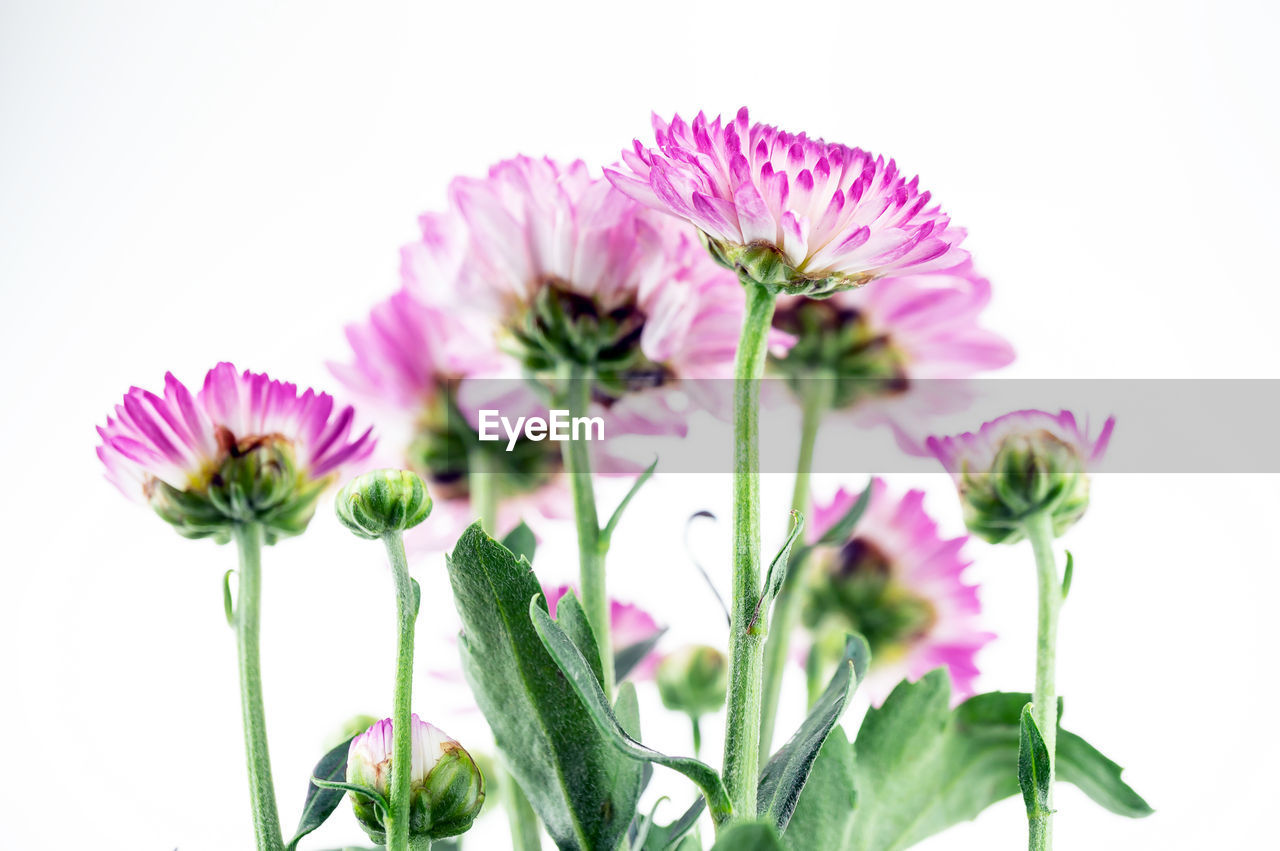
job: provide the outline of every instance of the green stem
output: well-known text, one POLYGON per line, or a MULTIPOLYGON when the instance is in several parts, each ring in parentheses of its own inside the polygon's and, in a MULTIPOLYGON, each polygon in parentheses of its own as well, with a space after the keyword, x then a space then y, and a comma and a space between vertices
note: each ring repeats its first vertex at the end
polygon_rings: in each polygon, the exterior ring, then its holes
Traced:
POLYGON ((701 733, 700 718, 697 716, 690 716, 694 757, 699 759, 701 747, 701 733))
POLYGON ((390 809, 386 821, 387 851, 407 851, 410 847, 410 818, 413 732, 411 722, 414 637, 417 603, 412 581, 409 575, 402 533, 394 530, 383 537, 394 580, 397 601, 398 623, 398 651, 392 721, 393 744, 389 795, 390 809))
POLYGON ((483 449, 476 449, 470 453, 468 460, 469 472, 468 485, 472 510, 481 523, 483 529, 492 536, 500 534, 497 525, 499 476, 495 470, 490 453, 483 449))
POLYGON ((423 835, 421 836, 415 836, 410 840, 408 848, 412 851, 430 851, 432 844, 432 840, 427 836, 423 835))
POLYGON ((1045 813, 1030 820, 1029 847, 1032 851, 1052 851, 1053 786, 1056 763, 1057 702, 1055 682, 1056 645, 1059 613, 1063 600, 1062 588, 1052 548, 1054 534, 1051 515, 1046 511, 1029 518, 1025 523, 1026 534, 1032 546, 1036 563, 1038 587, 1038 619, 1035 686, 1032 703, 1032 716, 1040 732, 1049 756, 1049 806, 1045 813))
MULTIPOLYGON (((601 537, 587 440, 566 440, 561 443, 564 465, 571 485, 577 530, 580 563, 579 580, 583 607, 591 626, 600 655, 603 680, 601 684, 607 700, 612 701, 614 682, 614 666, 611 640, 609 604, 606 591, 605 562, 607 543, 601 537)), ((587 370, 578 366, 571 366, 562 374, 558 404, 569 411, 570 418, 587 417, 591 396, 592 381, 587 370)))
MULTIPOLYGON (((801 570, 790 571, 773 605, 773 617, 765 648, 764 672, 759 761, 764 765, 771 753, 782 682, 791 648, 791 637, 800 613, 803 586, 801 570)), ((809 519, 810 497, 810 482, 817 435, 823 416, 831 404, 832 382, 828 376, 816 376, 802 380, 800 391, 802 407, 801 438, 791 508, 809 519)))
POLYGON ((283 851, 284 847, 273 785, 268 748, 260 666, 259 636, 260 620, 262 531, 259 525, 252 523, 235 524, 234 531, 239 557, 238 600, 235 610, 235 627, 237 638, 242 714, 257 851, 283 851))
POLYGON ((733 573, 732 586, 729 683, 723 774, 735 819, 751 820, 755 817, 758 779, 764 637, 767 633, 767 612, 750 631, 748 627, 761 595, 761 558, 759 442, 759 392, 767 354, 767 341, 777 297, 762 286, 744 279, 746 309, 735 365, 733 513, 733 573))
POLYGON ((507 773, 505 778, 506 782, 504 789, 509 790, 506 801, 509 819, 513 851, 541 851, 541 837, 537 817, 531 805, 511 774, 507 773))

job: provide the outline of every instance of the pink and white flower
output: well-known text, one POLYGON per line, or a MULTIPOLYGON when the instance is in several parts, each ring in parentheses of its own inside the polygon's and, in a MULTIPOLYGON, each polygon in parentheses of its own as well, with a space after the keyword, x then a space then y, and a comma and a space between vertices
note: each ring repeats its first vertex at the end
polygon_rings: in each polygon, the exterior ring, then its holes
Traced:
POLYGON ((927 446, 959 486, 967 475, 1000 472, 996 467, 997 456, 1010 438, 1040 435, 1046 435, 1066 447, 1086 468, 1100 461, 1107 449, 1115 424, 1114 417, 1108 418, 1097 433, 1092 436, 1089 421, 1080 426, 1072 412, 1064 410, 1054 414, 1039 410, 1030 409, 1012 412, 983 424, 977 432, 968 432, 955 436, 928 438, 927 446))
POLYGON ((644 204, 687 220, 705 234, 721 261, 753 274, 759 282, 783 284, 794 292, 822 292, 859 285, 886 275, 916 274, 955 267, 968 257, 959 245, 965 236, 931 200, 930 194, 919 190, 918 178, 907 179, 893 161, 853 148, 751 122, 744 106, 731 121, 709 120, 701 113, 689 124, 676 115, 669 123, 654 115, 655 147, 636 142, 622 153, 624 167, 606 169, 606 176, 618 189, 644 204), (771 279, 762 257, 744 251, 761 248, 771 252, 785 267, 785 275, 771 279))
MULTIPOLYGON (((936 524, 923 507, 925 492, 912 489, 900 498, 890 493, 883 479, 872 479, 872 497, 851 538, 836 548, 819 550, 808 576, 803 615, 820 653, 841 652, 846 631, 863 633, 870 645, 873 659, 865 688, 877 705, 903 677, 916 678, 937 667, 947 668, 957 700, 973 694, 978 672, 976 654, 996 636, 981 628, 978 589, 962 580, 970 561, 963 552, 968 537, 942 538, 936 524)), ((852 508, 859 495, 841 489, 829 503, 815 505, 807 537, 815 542, 852 508)))
POLYGON ((353 407, 336 408, 332 396, 309 389, 300 394, 295 384, 272 380, 265 373, 239 372, 229 363, 220 363, 207 373, 202 388, 195 394, 168 372, 162 396, 137 387, 131 388, 104 427, 97 428, 102 441, 96 452, 107 469, 107 478, 129 497, 150 504, 183 533, 194 537, 224 534, 226 522, 253 520, 264 523, 279 533, 296 534, 306 525, 318 491, 336 478, 341 468, 367 460, 375 445, 370 429, 355 433, 353 407), (225 504, 219 495, 228 485, 231 465, 241 473, 239 497, 225 504), (244 485, 247 464, 250 484, 244 485))

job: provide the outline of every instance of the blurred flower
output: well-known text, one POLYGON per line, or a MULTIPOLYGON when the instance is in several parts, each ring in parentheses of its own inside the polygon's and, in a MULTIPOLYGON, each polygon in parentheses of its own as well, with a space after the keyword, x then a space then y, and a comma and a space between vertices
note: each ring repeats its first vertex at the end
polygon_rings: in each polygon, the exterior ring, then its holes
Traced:
POLYGON ((1034 409, 1009 413, 985 424, 977 432, 951 437, 930 437, 926 444, 952 477, 960 493, 965 519, 970 531, 992 543, 1014 543, 1024 536, 1024 522, 1031 516, 1046 512, 1051 513, 1055 535, 1060 535, 1084 515, 1088 505, 1090 484, 1087 471, 1104 456, 1116 420, 1108 417, 1097 436, 1090 436, 1087 420, 1082 429, 1071 412, 1062 410, 1056 415, 1034 409))
MULTIPOLYGON (((425 836, 433 840, 458 835, 468 830, 481 809, 485 796, 484 778, 469 753, 442 731, 413 714, 411 720, 413 731, 412 745, 410 831, 412 836, 425 836)), ((389 796, 393 742, 393 721, 384 718, 352 741, 348 754, 346 782, 372 789, 384 796, 389 796)), ((385 842, 384 812, 369 797, 353 792, 348 794, 360 824, 375 842, 385 842)))
POLYGON ((688 645, 667 654, 658 665, 655 678, 663 704, 670 710, 683 712, 694 718, 717 711, 723 706, 728 686, 728 660, 722 652, 713 647, 702 645, 688 645))
MULTIPOLYGON (((489 336, 466 321, 469 313, 422 301, 406 288, 374 307, 367 321, 350 325, 346 332, 355 359, 349 364, 329 364, 334 375, 362 402, 381 415, 383 460, 387 465, 408 467, 424 477, 435 500, 433 521, 407 537, 407 542, 421 548, 448 547, 476 517, 470 502, 470 473, 475 451, 484 451, 500 482, 498 529, 503 534, 524 519, 536 524, 539 518, 566 516, 569 500, 567 486, 562 482, 560 450, 556 444, 519 439, 511 453, 479 441, 476 431, 476 411, 481 404, 509 406, 530 404, 528 399, 493 401, 481 393, 473 400, 463 391, 469 377, 472 388, 510 390, 517 387, 512 381, 488 381, 487 377, 500 375, 506 363, 489 336)), ((425 274, 426 260, 416 261, 416 274, 425 274)))
MULTIPOLYGON (((629 647, 651 639, 661 630, 651 614, 633 604, 610 600, 610 635, 615 655, 629 647)), ((635 680, 651 679, 662 657, 656 652, 651 652, 630 671, 629 678, 635 680)), ((555 618, 558 601, 571 590, 575 590, 572 585, 565 584, 554 588, 544 587, 543 591, 551 616, 555 618)))
POLYGON ((689 125, 677 115, 668 123, 654 115, 656 147, 646 147, 638 140, 622 154, 625 167, 606 169, 606 176, 621 191, 643 203, 691 222, 705 235, 711 252, 719 261, 758 282, 790 293, 819 295, 864 284, 879 277, 933 271, 958 266, 968 255, 958 247, 964 236, 918 187, 918 179, 906 180, 894 162, 867 152, 750 122, 745 106, 727 123, 719 117, 709 123, 701 112, 689 125))
POLYGON ((207 373, 202 389, 194 395, 171 374, 166 374, 164 397, 133 386, 99 433, 102 442, 96 451, 107 469, 107 478, 128 496, 148 503, 183 536, 228 541, 232 523, 261 523, 267 543, 302 532, 312 516, 319 493, 336 478, 342 466, 363 462, 375 448, 370 429, 353 437, 354 410, 349 406, 336 410, 331 396, 308 389, 299 395, 296 385, 272 380, 264 373, 238 372, 230 363, 220 363, 207 373))
MULTIPOLYGON (((935 667, 947 667, 957 699, 971 695, 978 672, 975 654, 995 636, 979 628, 980 605, 976 587, 965 583, 961 576, 970 563, 962 553, 967 538, 942 539, 936 525, 923 508, 924 491, 912 490, 899 499, 890 494, 884 482, 878 477, 871 482, 872 497, 850 540, 838 548, 817 550, 808 570, 802 617, 814 637, 815 649, 824 662, 834 662, 842 654, 846 632, 858 632, 867 639, 873 656, 865 689, 877 705, 903 677, 917 678, 935 667)), ((829 504, 815 504, 808 537, 815 542, 851 508, 859 495, 841 489, 829 504)))
MULTIPOLYGON (((465 225, 465 257, 455 282, 415 279, 426 300, 449 298, 486 316, 500 346, 517 357, 525 371, 548 379, 560 375, 567 364, 591 371, 597 406, 624 408, 610 419, 611 429, 681 432, 684 418, 666 402, 666 391, 683 378, 730 378, 745 300, 735 280, 707 258, 693 233, 666 216, 654 213, 614 189, 604 178, 592 178, 581 160, 564 166, 551 160, 519 157, 496 164, 485 178, 456 178, 450 189, 451 205, 465 225)), ((782 345, 786 338, 776 334, 774 344, 782 345)))

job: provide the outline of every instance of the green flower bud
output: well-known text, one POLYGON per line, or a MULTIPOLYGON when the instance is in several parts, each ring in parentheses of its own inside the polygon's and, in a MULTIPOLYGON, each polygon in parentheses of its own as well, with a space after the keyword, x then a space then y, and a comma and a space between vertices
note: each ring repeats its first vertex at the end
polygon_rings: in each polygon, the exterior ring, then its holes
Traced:
POLYGON ((384 469, 358 476, 341 489, 336 499, 335 510, 340 521, 357 536, 368 539, 376 539, 392 532, 403 531, 419 524, 430 514, 433 504, 421 478, 413 472, 393 469, 384 469))
MULTIPOLYGON (((485 797, 485 778, 468 752, 439 729, 415 716, 411 720, 413 728, 411 778, 410 835, 436 840, 461 834, 469 829, 482 808, 485 797)), ((347 783, 372 789, 385 796, 389 795, 391 772, 393 722, 384 718, 353 740, 348 756, 347 783)), ((369 797, 352 791, 349 795, 358 820, 373 842, 386 843, 385 812, 369 797)))
POLYGON ((662 660, 656 671, 656 681, 662 701, 668 709, 683 712, 695 718, 717 710, 723 706, 728 686, 728 661, 722 652, 710 646, 692 645, 676 649, 662 660))

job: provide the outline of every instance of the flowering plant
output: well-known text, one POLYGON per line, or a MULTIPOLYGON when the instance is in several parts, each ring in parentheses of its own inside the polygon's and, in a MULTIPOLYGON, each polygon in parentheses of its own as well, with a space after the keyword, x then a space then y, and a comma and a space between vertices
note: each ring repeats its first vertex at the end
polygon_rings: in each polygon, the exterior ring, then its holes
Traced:
POLYGON ((820 425, 849 415, 914 426, 965 401, 921 393, 921 380, 964 377, 1011 362, 1010 345, 978 321, 993 292, 962 245, 965 234, 892 159, 753 122, 744 108, 731 119, 654 120, 655 144, 636 143, 599 177, 584 163, 517 157, 452 183, 444 209, 421 217, 421 238, 403 249, 400 288, 347 330, 352 359, 330 369, 380 426, 379 447, 330 396, 218 364, 195 395, 169 374, 162 396, 133 387, 99 431, 107 479, 189 537, 238 542, 237 594, 224 582, 226 616, 236 630, 255 842, 260 851, 294 850, 346 801, 371 840, 394 851, 422 849, 465 833, 480 814, 489 781, 509 804, 513 848, 539 849, 544 830, 559 848, 605 851, 703 847, 699 820, 709 822, 715 849, 903 849, 1022 791, 1032 851, 1052 847, 1054 781, 1074 782, 1104 807, 1133 818, 1151 812, 1109 759, 1060 725, 1054 661, 1060 613, 1072 580, 1072 555, 1059 573, 1054 542, 1083 517, 1114 422, 1094 434, 1069 412, 1016 411, 966 434, 924 442, 955 482, 969 532, 991 545, 1030 541, 1038 580, 1036 665, 1032 692, 977 692, 981 649, 994 640, 966 571, 983 544, 941 533, 919 488, 898 496, 881 477, 826 498, 812 495, 820 425), (258 644, 262 546, 305 532, 323 490, 343 479, 334 514, 359 539, 383 542, 395 603, 395 673, 389 714, 327 752, 313 768, 300 824, 287 844, 280 826, 267 747, 258 644), (656 471, 613 466, 608 453, 590 446, 593 422, 632 436, 688 437, 697 404, 716 409, 715 381, 732 384, 732 570, 724 644, 664 648, 657 619, 608 595, 610 545, 630 503, 656 471), (424 596, 449 593, 459 613, 461 670, 502 759, 492 766, 413 713, 416 624, 424 596), (772 371, 800 405, 792 509, 784 543, 771 559, 762 551, 760 383, 772 371), (669 756, 642 744, 639 689, 692 721, 693 756, 669 756), (535 528, 571 517, 578 547, 577 584, 543 584, 535 528), (683 816, 666 824, 638 807, 656 764, 688 778, 695 793, 683 816), (801 694, 785 688, 788 659, 805 661, 804 722, 775 749, 780 703, 801 694), (594 484, 604 471, 632 476, 630 488, 603 523, 594 484), (721 766, 701 760, 703 725, 725 708, 721 766), (495 444, 485 424, 502 410, 518 414, 525 431, 495 444), (859 690, 871 700, 851 743, 840 723, 859 690), (410 576, 410 556, 437 564, 444 548, 447 579, 410 576))

